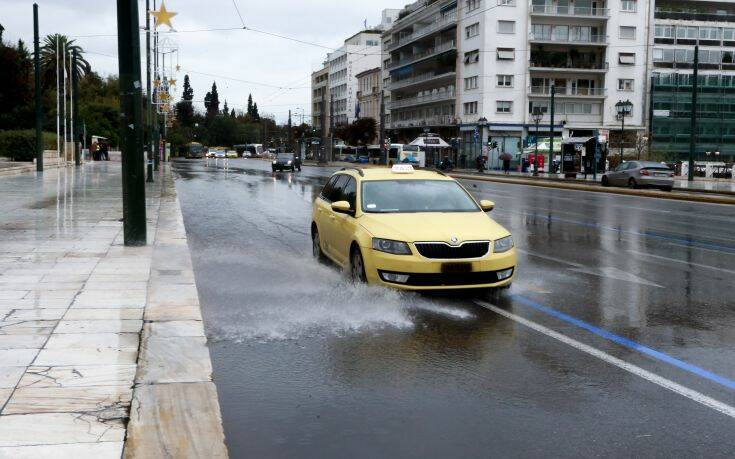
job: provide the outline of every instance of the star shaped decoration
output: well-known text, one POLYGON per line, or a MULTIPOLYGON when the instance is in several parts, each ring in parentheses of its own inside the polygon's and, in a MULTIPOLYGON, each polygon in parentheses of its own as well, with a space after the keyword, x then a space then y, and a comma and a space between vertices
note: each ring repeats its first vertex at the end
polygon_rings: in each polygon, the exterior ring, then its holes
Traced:
POLYGON ((179 72, 181 68, 180 65, 177 64, 176 67, 176 71, 179 72))
POLYGON ((154 86, 155 88, 159 88, 161 84, 161 83, 160 79, 156 79, 155 81, 154 79, 154 86))
POLYGON ((176 80, 174 79, 169 79, 169 86, 176 86, 176 80))
POLYGON ((160 25, 166 24, 170 29, 174 29, 170 20, 179 13, 174 12, 170 12, 166 10, 164 2, 161 2, 160 10, 156 11, 152 11, 151 14, 155 19, 155 23, 154 27, 156 28, 160 25))

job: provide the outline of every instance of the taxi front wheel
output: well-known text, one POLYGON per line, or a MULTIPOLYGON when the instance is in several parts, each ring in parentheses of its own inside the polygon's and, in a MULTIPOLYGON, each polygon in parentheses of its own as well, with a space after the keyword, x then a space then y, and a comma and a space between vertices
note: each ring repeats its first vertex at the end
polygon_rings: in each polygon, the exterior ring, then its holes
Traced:
POLYGON ((320 245, 320 236, 318 230, 315 228, 312 235, 312 253, 314 258, 320 261, 325 259, 323 252, 320 245))
POLYGON ((350 271, 352 280, 355 282, 364 283, 366 282, 366 278, 363 258, 359 247, 355 247, 352 249, 351 256, 350 271))

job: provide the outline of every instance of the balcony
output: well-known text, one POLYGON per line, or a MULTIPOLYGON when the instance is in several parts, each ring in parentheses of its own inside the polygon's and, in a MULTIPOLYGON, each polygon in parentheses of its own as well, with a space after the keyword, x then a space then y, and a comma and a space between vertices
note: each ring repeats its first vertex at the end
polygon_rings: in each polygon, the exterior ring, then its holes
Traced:
POLYGON ((684 11, 665 11, 657 9, 654 14, 655 19, 681 20, 690 21, 717 22, 735 22, 735 14, 721 14, 704 12, 684 11))
POLYGON ((395 62, 391 62, 387 67, 387 69, 391 70, 411 64, 424 59, 430 58, 445 52, 456 49, 456 41, 452 40, 450 41, 414 54, 408 57, 395 62))
MULTIPOLYGON (((571 87, 555 87, 555 96, 562 98, 576 98, 595 99, 604 98, 607 96, 607 92, 606 88, 575 88, 571 87)), ((549 86, 532 86, 528 88, 528 93, 529 97, 549 97, 551 93, 551 90, 549 86)))
POLYGON ((427 35, 450 25, 456 25, 457 19, 456 10, 454 12, 444 15, 427 25, 416 29, 411 33, 400 37, 393 41, 387 49, 389 51, 395 50, 397 48, 411 42, 419 39, 427 35))
POLYGON ((453 70, 447 73, 437 74, 431 72, 395 81, 391 81, 388 89, 392 91, 399 89, 421 84, 423 83, 437 81, 445 79, 454 79, 457 73, 453 70))
POLYGON ((529 63, 529 71, 546 72, 584 73, 603 73, 607 72, 609 66, 607 62, 601 63, 595 63, 572 61, 563 62, 538 60, 538 61, 531 60, 529 63))
POLYGON ((607 46, 608 37, 605 35, 576 34, 565 34, 565 35, 550 33, 535 33, 531 32, 529 35, 529 41, 533 43, 558 44, 580 45, 601 46, 607 46))
POLYGON ((423 127, 446 126, 452 126, 456 125, 455 117, 452 115, 440 115, 438 116, 433 116, 425 118, 421 118, 406 120, 396 120, 392 121, 392 128, 406 128, 423 127))
POLYGON ((390 105, 390 109, 395 109, 432 103, 452 100, 456 97, 455 91, 445 91, 443 92, 438 92, 434 94, 423 96, 419 96, 392 101, 390 105))
POLYGON ((548 4, 542 5, 536 5, 530 4, 529 8, 531 16, 545 16, 568 17, 574 17, 608 19, 609 17, 609 10, 606 8, 582 7, 568 6, 560 6, 548 4))

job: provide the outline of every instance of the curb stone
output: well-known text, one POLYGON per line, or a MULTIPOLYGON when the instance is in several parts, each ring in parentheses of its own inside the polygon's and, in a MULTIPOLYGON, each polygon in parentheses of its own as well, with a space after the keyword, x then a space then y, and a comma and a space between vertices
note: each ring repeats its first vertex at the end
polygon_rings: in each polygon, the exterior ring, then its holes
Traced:
POLYGON ((163 183, 157 229, 153 249, 151 269, 138 364, 123 458, 191 457, 228 458, 216 387, 212 381, 212 366, 203 327, 200 307, 183 220, 170 169, 166 167, 162 176, 163 183))

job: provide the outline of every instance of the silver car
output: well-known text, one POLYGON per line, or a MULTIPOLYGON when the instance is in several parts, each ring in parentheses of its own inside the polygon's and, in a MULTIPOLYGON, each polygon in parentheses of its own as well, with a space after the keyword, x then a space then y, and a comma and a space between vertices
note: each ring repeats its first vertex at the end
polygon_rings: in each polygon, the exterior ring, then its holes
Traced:
POLYGON ((662 163, 647 161, 629 161, 621 164, 615 170, 605 173, 602 178, 602 186, 626 186, 630 188, 649 187, 659 188, 665 191, 671 191, 674 184, 674 171, 669 168, 666 164, 662 163))

